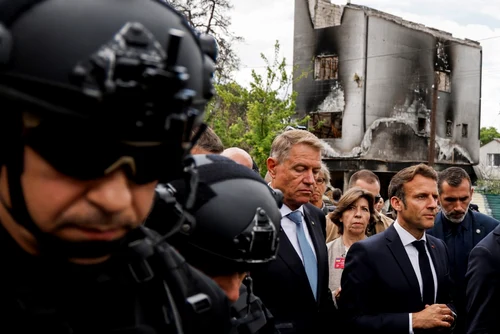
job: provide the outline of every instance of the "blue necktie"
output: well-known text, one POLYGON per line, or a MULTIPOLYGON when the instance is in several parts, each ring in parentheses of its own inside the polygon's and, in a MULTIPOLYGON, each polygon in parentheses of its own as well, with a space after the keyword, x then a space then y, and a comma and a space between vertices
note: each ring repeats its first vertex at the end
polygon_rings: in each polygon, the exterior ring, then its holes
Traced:
POLYGON ((307 240, 303 226, 302 215, 300 211, 293 211, 286 216, 297 225, 297 237, 300 248, 304 262, 305 269, 315 300, 317 297, 317 261, 311 246, 307 240))

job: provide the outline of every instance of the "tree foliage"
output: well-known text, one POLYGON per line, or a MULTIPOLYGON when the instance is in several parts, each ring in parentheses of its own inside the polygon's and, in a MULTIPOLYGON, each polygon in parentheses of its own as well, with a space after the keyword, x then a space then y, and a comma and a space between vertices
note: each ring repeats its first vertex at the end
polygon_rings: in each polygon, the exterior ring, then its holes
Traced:
POLYGON ((234 50, 235 43, 243 41, 243 38, 234 34, 230 29, 231 21, 230 11, 233 7, 230 0, 168 0, 166 1, 183 14, 191 25, 193 27, 200 32, 210 34, 216 38, 219 48, 219 54, 217 64, 216 73, 217 81, 221 82, 225 82, 229 81, 231 73, 239 68, 240 60, 234 50))
POLYGON ((293 80, 292 75, 287 70, 285 58, 279 59, 280 46, 277 40, 275 46, 274 59, 270 60, 262 53, 261 57, 267 66, 263 75, 252 70, 252 80, 248 89, 234 82, 216 85, 217 95, 207 108, 206 121, 220 137, 226 147, 236 146, 246 150, 250 153, 264 175, 266 168, 266 160, 269 155, 272 142, 275 137, 288 126, 295 126, 307 123, 307 118, 300 120, 294 119, 296 104, 296 92, 290 92, 293 80))
POLYGON ((500 138, 500 134, 495 127, 484 127, 480 129, 480 145, 482 146, 490 142, 496 138, 500 138))
POLYGON ((477 180, 477 185, 475 189, 476 192, 476 190, 480 193, 494 195, 500 195, 500 180, 492 179, 479 179, 481 180, 477 180))

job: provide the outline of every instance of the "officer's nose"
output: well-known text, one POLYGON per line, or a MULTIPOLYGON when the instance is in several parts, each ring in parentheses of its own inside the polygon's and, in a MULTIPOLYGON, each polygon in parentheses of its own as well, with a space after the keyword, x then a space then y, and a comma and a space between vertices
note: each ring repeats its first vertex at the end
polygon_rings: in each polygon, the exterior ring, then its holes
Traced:
POLYGON ((132 203, 132 195, 129 182, 123 170, 118 170, 96 181, 95 185, 87 192, 87 199, 103 211, 111 214, 120 212, 130 207, 132 203))

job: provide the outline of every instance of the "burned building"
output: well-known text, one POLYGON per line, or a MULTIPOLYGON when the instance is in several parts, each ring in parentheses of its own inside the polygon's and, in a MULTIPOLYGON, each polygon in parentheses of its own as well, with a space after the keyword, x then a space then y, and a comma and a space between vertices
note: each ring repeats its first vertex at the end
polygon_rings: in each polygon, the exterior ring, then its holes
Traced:
POLYGON ((370 8, 354 4, 336 5, 327 0, 295 0, 294 43, 294 64, 297 69, 295 74, 307 74, 293 85, 298 94, 297 111, 299 116, 310 115, 308 129, 324 141, 327 153, 325 160, 332 172, 336 187, 342 187, 352 172, 364 168, 374 170, 383 180, 386 172, 388 180, 396 172, 405 167, 420 162, 429 162, 438 170, 457 164, 473 174, 472 166, 479 163, 479 145, 482 49, 479 43, 466 39, 458 39, 447 33, 370 8))

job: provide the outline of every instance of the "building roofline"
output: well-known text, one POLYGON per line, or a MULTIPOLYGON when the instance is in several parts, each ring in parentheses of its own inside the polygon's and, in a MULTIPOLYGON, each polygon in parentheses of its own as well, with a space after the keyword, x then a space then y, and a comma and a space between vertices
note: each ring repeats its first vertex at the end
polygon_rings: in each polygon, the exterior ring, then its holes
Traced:
POLYGON ((478 41, 471 40, 466 38, 462 39, 455 37, 450 33, 445 31, 426 26, 422 24, 406 20, 401 17, 397 16, 366 6, 349 3, 343 6, 342 19, 345 13, 345 9, 349 9, 360 10, 364 12, 368 16, 373 16, 382 18, 386 20, 391 21, 402 26, 428 33, 436 37, 448 40, 460 44, 482 49, 482 47, 478 41))

